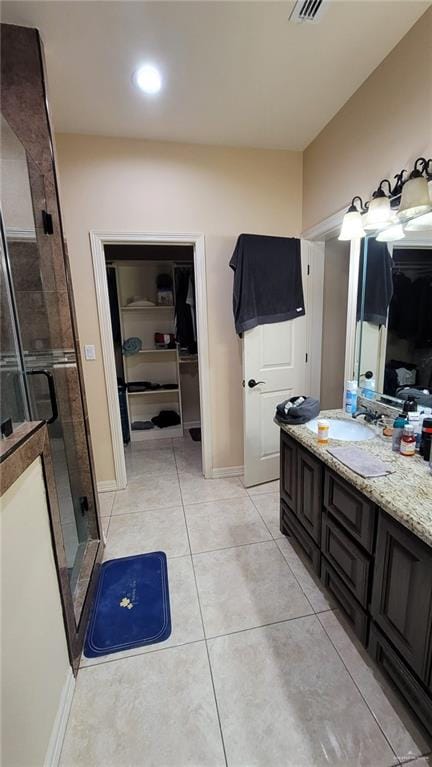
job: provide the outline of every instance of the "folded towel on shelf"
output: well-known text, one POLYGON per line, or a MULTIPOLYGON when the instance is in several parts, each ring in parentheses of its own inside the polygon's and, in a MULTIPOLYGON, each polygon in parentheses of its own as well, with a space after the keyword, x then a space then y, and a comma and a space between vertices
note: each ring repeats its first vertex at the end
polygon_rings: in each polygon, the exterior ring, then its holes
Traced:
POLYGON ((394 472, 394 469, 370 453, 366 452, 360 448, 350 446, 345 447, 336 447, 327 449, 329 453, 343 464, 362 477, 369 478, 385 476, 394 472))
POLYGON ((154 428, 154 424, 150 421, 134 421, 131 426, 132 430, 149 430, 154 428))
POLYGON ((142 342, 140 338, 136 337, 130 337, 124 341, 122 348, 124 356, 130 356, 139 352, 142 348, 142 342))

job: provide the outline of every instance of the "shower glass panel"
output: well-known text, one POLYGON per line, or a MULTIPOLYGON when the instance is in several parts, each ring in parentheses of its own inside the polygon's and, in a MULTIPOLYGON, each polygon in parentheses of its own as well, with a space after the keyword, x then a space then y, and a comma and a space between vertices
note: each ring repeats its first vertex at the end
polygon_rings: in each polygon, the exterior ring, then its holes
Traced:
POLYGON ((45 420, 47 424, 61 519, 62 534, 71 591, 73 596, 75 617, 78 623, 97 549, 98 534, 82 402, 64 265, 54 257, 50 217, 46 215, 45 179, 3 117, 1 126, 2 138, 2 212, 6 243, 6 252, 19 331, 31 420, 45 420))
POLYGON ((28 420, 29 416, 23 371, 23 364, 17 335, 12 298, 10 292, 10 283, 8 278, 3 236, 2 230, 0 244, 0 257, 1 261, 0 270, 0 416, 2 425, 11 420, 13 429, 28 420))

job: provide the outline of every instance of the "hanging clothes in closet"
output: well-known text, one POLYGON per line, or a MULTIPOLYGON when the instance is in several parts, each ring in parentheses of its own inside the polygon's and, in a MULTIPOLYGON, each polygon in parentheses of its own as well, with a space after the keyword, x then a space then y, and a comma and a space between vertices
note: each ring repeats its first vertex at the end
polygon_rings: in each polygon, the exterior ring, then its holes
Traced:
POLYGON ((179 266, 175 265, 175 300, 176 338, 181 350, 187 351, 191 354, 195 354, 197 350, 196 317, 195 302, 195 290, 193 266, 179 266))

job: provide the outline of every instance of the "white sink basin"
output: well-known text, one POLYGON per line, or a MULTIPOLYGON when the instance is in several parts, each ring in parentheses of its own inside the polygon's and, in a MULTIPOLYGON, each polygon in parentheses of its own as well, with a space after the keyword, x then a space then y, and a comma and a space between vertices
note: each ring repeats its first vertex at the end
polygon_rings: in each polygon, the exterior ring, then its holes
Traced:
MULTIPOLYGON (((377 435, 370 427, 354 420, 341 420, 329 418, 327 420, 330 426, 329 431, 329 438, 346 441, 364 441, 373 439, 377 435)), ((318 431, 318 419, 316 418, 306 423, 307 428, 316 434, 318 431)))

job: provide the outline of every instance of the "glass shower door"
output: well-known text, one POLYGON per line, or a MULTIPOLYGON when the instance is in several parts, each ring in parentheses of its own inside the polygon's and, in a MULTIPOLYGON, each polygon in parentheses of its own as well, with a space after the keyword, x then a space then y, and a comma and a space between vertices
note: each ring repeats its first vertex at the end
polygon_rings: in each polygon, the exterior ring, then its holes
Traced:
POLYGON ((54 231, 53 221, 47 213, 45 179, 5 120, 2 117, 2 206, 7 254, 20 337, 31 420, 46 420, 48 430, 60 515, 65 567, 73 600, 75 620, 78 625, 99 544, 99 534, 87 435, 87 429, 78 370, 67 283, 61 248, 55 238, 61 237, 59 227, 54 231))

